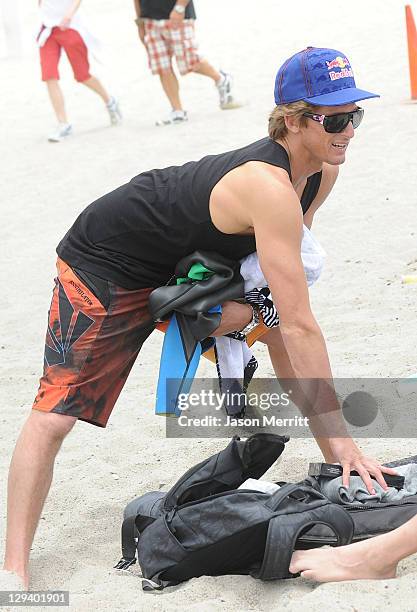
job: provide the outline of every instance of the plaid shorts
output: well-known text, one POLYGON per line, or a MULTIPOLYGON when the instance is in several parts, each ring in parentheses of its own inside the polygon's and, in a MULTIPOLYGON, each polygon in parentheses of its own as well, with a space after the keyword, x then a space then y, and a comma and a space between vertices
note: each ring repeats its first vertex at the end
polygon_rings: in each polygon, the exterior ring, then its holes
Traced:
POLYGON ((153 74, 157 74, 162 70, 166 70, 170 68, 173 55, 175 57, 180 74, 184 75, 193 70, 194 66, 200 62, 202 58, 198 52, 198 46, 195 39, 194 20, 184 20, 178 28, 174 29, 168 27, 169 23, 167 20, 159 20, 145 19, 145 45, 147 50, 150 70, 153 74))

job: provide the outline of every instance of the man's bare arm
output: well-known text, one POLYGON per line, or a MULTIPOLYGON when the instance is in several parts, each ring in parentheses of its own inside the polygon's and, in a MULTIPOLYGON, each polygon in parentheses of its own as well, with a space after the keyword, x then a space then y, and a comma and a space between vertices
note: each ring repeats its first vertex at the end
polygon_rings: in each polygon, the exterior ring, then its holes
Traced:
POLYGON ((144 44, 145 36, 145 29, 144 22, 141 18, 141 11, 140 0, 134 0, 134 5, 136 16, 136 22, 138 29, 138 33, 140 41, 144 44))
POLYGON ((303 220, 298 198, 291 186, 270 184, 268 188, 263 190, 261 201, 253 206, 253 223, 256 239, 258 258, 276 305, 279 310, 281 333, 296 376, 301 379, 314 378, 328 379, 332 377, 327 351, 321 331, 312 313, 301 255, 301 244, 303 220))
MULTIPOLYGON (((276 327, 268 332, 259 340, 267 345, 272 365, 276 374, 283 382, 288 383, 296 377, 283 341, 280 328, 276 327)), ((326 200, 330 193, 337 179, 340 167, 327 164, 323 164, 322 177, 319 189, 307 212, 303 217, 303 223, 309 228, 311 228, 314 216, 317 211, 326 200)), ((324 457, 327 462, 334 462, 335 458, 331 449, 328 439, 317 436, 316 440, 321 450, 324 457)))
POLYGON ((134 5, 136 14, 136 18, 140 20, 141 14, 140 0, 134 0, 134 5))
POLYGON ((81 0, 73 0, 73 1, 66 13, 66 17, 67 17, 70 19, 72 19, 79 8, 81 3, 81 0))
POLYGON ((74 0, 69 7, 67 11, 61 21, 58 27, 62 30, 65 30, 70 28, 71 21, 79 8, 80 4, 81 4, 81 0, 74 0))
POLYGON ((311 310, 305 276, 300 252, 303 220, 299 200, 289 181, 278 181, 260 170, 258 179, 252 180, 252 188, 247 190, 247 197, 244 205, 250 212, 256 237, 258 257, 280 315, 280 325, 283 342, 296 377, 305 391, 310 417, 316 437, 328 437, 332 452, 344 467, 345 483, 351 470, 356 468, 371 491, 372 485, 369 474, 373 474, 380 483, 384 484, 380 466, 375 460, 364 457, 345 431, 338 401, 333 386, 331 369, 324 338, 311 310))
MULTIPOLYGON (((183 22, 185 17, 185 13, 180 13, 176 11, 174 6, 171 12, 169 17, 170 27, 174 28, 174 29, 179 27, 182 22, 183 22)), ((177 0, 175 4, 182 7, 183 7, 185 10, 189 2, 189 0, 177 0)))

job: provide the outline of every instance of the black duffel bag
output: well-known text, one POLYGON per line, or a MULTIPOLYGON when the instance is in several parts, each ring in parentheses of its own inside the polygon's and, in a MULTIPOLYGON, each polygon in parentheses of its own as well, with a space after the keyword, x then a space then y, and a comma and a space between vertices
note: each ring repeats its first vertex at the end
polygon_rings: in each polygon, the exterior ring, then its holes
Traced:
POLYGON ((321 525, 334 536, 336 545, 349 544, 353 535, 353 520, 342 507, 330 502, 319 492, 307 484, 285 484, 272 495, 253 490, 237 489, 248 478, 259 479, 281 454, 288 439, 277 435, 260 433, 242 441, 237 437, 233 438, 227 448, 192 468, 166 493, 153 491, 134 500, 126 508, 122 531, 122 558, 115 568, 124 569, 135 563, 137 554, 143 577, 143 590, 154 590, 177 584, 190 578, 205 575, 236 574, 249 574, 255 578, 269 580, 293 577, 288 568, 294 548, 302 536, 316 526, 321 525))
MULTIPOLYGON (((417 514, 417 495, 411 495, 395 502, 384 502, 374 501, 340 506, 347 512, 354 522, 354 531, 352 542, 356 542, 389 532, 401 526, 417 514)), ((311 548, 336 544, 336 537, 323 525, 317 525, 301 537, 298 544, 300 548, 311 548)), ((310 486, 318 490, 320 489, 317 480, 313 477, 307 477, 302 484, 306 486, 310 486)), ((387 464, 392 468, 405 462, 401 460, 387 464)), ((413 462, 417 459, 412 456, 413 462)))

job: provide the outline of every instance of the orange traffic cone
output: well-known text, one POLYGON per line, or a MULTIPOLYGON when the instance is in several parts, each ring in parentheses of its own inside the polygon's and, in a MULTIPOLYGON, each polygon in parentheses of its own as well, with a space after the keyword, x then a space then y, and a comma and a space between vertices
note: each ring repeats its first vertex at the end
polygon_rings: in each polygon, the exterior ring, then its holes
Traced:
POLYGON ((417 32, 411 7, 410 5, 405 5, 406 16, 407 36, 408 46, 409 66, 411 90, 411 97, 413 100, 417 100, 417 32))

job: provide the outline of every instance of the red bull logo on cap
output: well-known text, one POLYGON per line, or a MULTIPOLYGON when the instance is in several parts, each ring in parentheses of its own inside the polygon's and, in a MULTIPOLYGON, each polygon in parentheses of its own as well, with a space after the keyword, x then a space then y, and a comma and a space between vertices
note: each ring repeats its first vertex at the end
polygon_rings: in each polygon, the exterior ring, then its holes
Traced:
POLYGON ((334 81, 343 78, 353 78, 353 72, 350 66, 349 60, 345 57, 337 56, 334 60, 325 62, 329 71, 330 80, 334 81), (341 70, 337 72, 331 69, 338 68, 341 70))

